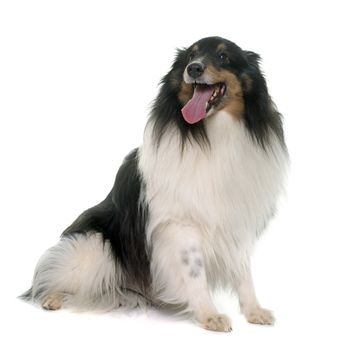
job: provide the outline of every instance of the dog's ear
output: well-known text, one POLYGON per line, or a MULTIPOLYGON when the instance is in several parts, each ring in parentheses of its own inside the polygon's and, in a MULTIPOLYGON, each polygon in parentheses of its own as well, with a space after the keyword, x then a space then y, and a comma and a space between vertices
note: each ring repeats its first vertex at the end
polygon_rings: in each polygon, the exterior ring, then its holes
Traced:
POLYGON ((164 78, 164 80, 168 79, 172 87, 177 91, 181 88, 180 87, 182 80, 183 71, 187 64, 187 49, 185 48, 179 48, 176 50, 176 54, 171 68, 169 72, 164 78))
POLYGON ((248 129, 255 139, 261 146, 265 147, 268 142, 271 131, 275 132, 277 136, 283 140, 283 132, 280 114, 277 110, 268 92, 266 81, 260 67, 260 56, 252 51, 244 51, 247 64, 245 69, 241 76, 242 84, 242 88, 244 93, 245 115, 245 121, 248 129))
POLYGON ((175 57, 174 64, 179 63, 183 64, 185 63, 186 65, 187 57, 187 48, 183 47, 182 48, 178 48, 176 49, 176 53, 175 57))
POLYGON ((254 69, 260 70, 260 66, 259 68, 261 58, 260 55, 254 52, 250 51, 245 51, 245 57, 248 63, 253 69, 254 66, 254 69))

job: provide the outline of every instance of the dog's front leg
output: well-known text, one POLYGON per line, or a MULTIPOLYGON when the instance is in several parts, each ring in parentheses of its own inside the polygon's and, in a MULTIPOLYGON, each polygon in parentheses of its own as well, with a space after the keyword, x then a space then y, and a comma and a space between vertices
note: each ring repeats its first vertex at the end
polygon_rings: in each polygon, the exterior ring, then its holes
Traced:
POLYGON ((244 315, 248 322, 256 324, 268 325, 272 325, 275 320, 273 314, 270 310, 265 309, 261 307, 257 299, 253 282, 251 274, 250 266, 246 266, 244 270, 240 276, 235 278, 236 282, 236 290, 238 295, 241 311, 244 315))
POLYGON ((152 236, 152 260, 151 265, 153 284, 160 300, 167 303, 185 305, 190 312, 192 312, 196 320, 206 329, 226 332, 231 331, 231 324, 230 319, 226 316, 218 313, 211 299, 208 287, 204 259, 201 247, 200 231, 195 226, 176 223, 168 223, 160 226, 152 236))

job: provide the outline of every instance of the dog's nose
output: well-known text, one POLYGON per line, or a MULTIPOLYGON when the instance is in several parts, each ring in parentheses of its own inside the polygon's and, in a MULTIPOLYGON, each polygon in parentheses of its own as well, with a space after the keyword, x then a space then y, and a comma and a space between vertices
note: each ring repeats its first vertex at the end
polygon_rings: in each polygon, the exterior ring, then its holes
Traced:
POLYGON ((204 70, 204 66, 200 63, 193 63, 189 65, 188 65, 187 69, 187 73, 188 73, 190 77, 194 78, 194 79, 199 77, 203 74, 204 70))

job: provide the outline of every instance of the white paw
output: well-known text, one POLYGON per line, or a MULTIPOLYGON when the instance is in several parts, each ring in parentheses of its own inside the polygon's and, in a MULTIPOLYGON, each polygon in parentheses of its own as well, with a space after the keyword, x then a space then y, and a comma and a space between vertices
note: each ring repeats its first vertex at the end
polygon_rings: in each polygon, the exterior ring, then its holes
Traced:
POLYGON ((223 332, 228 332, 232 331, 231 321, 228 316, 227 316, 223 314, 213 314, 215 315, 208 316, 205 320, 203 324, 203 327, 208 330, 223 332))
POLYGON ((264 325, 272 325, 275 323, 275 319, 273 315, 272 311, 258 307, 256 308, 255 308, 245 312, 245 316, 248 322, 250 323, 264 325))
POLYGON ((42 304, 42 307, 47 310, 57 310, 61 308, 63 303, 63 298, 64 298, 63 294, 57 293, 55 293, 48 296, 44 300, 42 304))

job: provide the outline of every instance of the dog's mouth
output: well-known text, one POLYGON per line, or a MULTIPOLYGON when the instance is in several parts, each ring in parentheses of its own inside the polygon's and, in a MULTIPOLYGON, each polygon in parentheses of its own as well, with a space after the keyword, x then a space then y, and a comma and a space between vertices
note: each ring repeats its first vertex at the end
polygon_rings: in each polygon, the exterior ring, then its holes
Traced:
POLYGON ((192 97, 181 110, 184 118, 189 124, 194 124, 205 118, 211 109, 217 107, 225 94, 226 90, 226 85, 223 83, 218 83, 210 85, 206 84, 201 84, 193 83, 194 92, 192 97))

